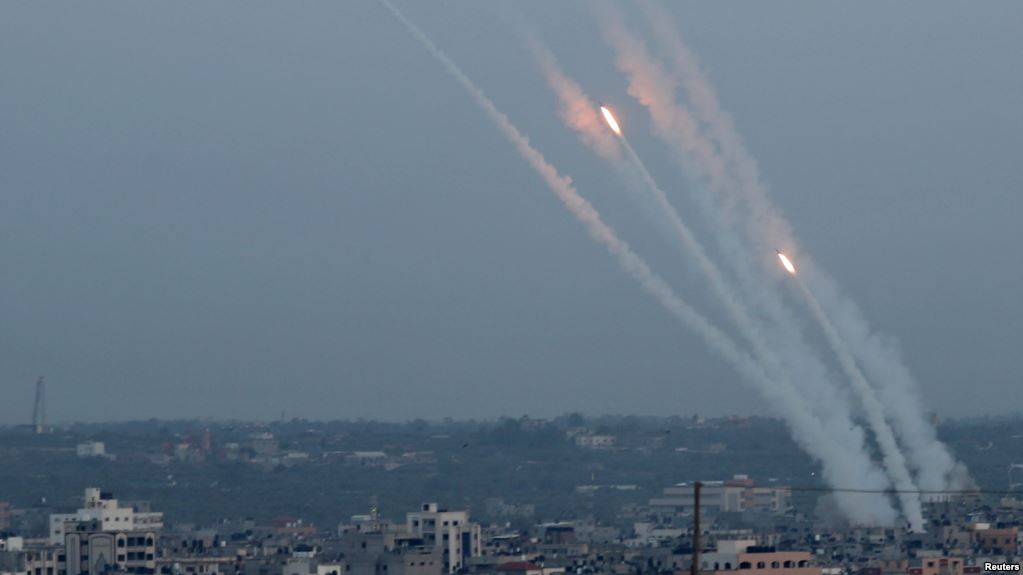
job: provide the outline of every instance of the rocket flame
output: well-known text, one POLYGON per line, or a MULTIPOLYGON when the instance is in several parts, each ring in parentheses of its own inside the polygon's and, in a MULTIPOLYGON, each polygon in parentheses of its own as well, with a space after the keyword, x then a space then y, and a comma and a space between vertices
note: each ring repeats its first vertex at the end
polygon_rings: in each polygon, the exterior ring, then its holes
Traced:
POLYGON ((600 106, 600 110, 605 120, 609 126, 615 134, 620 136, 622 133, 618 124, 614 116, 610 110, 604 106, 600 106))
POLYGON ((778 256, 786 270, 791 274, 795 275, 796 271, 794 266, 787 256, 780 252, 778 252, 778 256))

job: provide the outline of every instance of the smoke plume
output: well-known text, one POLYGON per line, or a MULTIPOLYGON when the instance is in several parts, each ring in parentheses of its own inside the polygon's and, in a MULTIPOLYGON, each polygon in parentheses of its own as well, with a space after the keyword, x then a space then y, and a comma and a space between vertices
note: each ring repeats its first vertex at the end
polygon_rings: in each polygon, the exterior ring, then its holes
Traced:
MULTIPOLYGON (((867 373, 882 403, 885 416, 894 428, 918 476, 918 482, 923 490, 962 489, 972 485, 964 467, 956 462, 945 446, 938 441, 935 429, 927 420, 916 382, 900 356, 894 340, 875 331, 852 300, 841 293, 835 281, 803 254, 800 259, 803 279, 820 300, 821 306, 833 320, 836 332, 867 373)), ((730 209, 725 217, 739 224, 750 244, 784 246, 788 249, 797 245, 791 226, 773 203, 760 179, 756 163, 746 149, 729 116, 721 110, 713 89, 701 70, 697 60, 684 44, 666 13, 648 0, 640 4, 662 52, 672 63, 671 78, 682 86, 699 120, 716 145, 736 183, 727 189, 731 197, 721 204, 730 209)))
MULTIPOLYGON (((842 456, 830 451, 834 446, 822 440, 828 435, 815 418, 810 416, 799 395, 773 384, 754 361, 722 333, 675 294, 668 285, 605 224, 591 204, 579 195, 568 178, 560 175, 543 157, 480 89, 427 37, 386 0, 378 0, 424 47, 466 91, 515 147, 519 153, 580 222, 586 226, 591 237, 603 245, 625 271, 636 279, 646 291, 658 300, 667 311, 687 325, 715 352, 735 367, 746 380, 758 387, 773 406, 785 416, 803 448, 828 464, 824 465, 824 472, 833 481, 863 472, 864 464, 854 453, 842 456)), ((859 521, 870 523, 890 523, 893 519, 891 508, 879 504, 874 494, 850 494, 845 494, 849 513, 859 521)), ((874 475, 863 478, 872 485, 884 486, 884 477, 874 475)))
MULTIPOLYGON (((752 320, 717 267, 675 209, 624 136, 613 138, 596 111, 596 106, 575 81, 568 77, 558 65, 554 56, 531 37, 527 37, 527 42, 549 85, 558 96, 561 103, 561 115, 566 124, 577 132, 581 141, 615 166, 627 185, 634 187, 641 183, 646 190, 645 201, 652 201, 654 209, 650 211, 667 220, 668 226, 690 258, 696 261, 698 267, 710 281, 712 290, 752 348, 756 357, 778 387, 786 387, 789 394, 800 394, 790 383, 791 375, 786 372, 776 356, 769 348, 752 320), (624 158, 614 146, 615 141, 620 141, 625 152, 624 158)), ((843 435, 845 450, 853 449, 871 466, 862 443, 862 434, 847 416, 831 429, 843 435)), ((912 489, 912 485, 901 482, 898 487, 912 489)), ((911 515, 915 518, 919 515, 919 504, 911 515)), ((826 441, 843 444, 829 436, 826 441)))

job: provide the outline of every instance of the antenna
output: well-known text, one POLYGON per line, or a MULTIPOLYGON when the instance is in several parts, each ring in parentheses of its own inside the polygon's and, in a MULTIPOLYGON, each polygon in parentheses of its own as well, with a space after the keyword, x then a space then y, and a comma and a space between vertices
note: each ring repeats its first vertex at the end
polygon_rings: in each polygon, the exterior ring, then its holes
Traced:
POLYGON ((46 429, 46 413, 45 390, 45 384, 44 379, 41 375, 36 383, 34 408, 33 411, 33 426, 37 434, 45 433, 46 429))

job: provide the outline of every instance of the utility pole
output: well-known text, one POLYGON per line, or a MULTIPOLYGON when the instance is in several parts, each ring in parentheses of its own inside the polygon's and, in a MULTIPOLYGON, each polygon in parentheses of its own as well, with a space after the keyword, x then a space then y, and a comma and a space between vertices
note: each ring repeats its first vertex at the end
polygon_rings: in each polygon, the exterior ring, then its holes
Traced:
POLYGON ((694 483, 693 531, 692 544, 692 561, 690 575, 699 575, 700 540, 700 496, 702 484, 699 480, 694 483))
POLYGON ((40 434, 45 433, 46 429, 45 385, 43 377, 39 377, 36 383, 35 396, 35 400, 33 412, 33 426, 36 434, 40 434))

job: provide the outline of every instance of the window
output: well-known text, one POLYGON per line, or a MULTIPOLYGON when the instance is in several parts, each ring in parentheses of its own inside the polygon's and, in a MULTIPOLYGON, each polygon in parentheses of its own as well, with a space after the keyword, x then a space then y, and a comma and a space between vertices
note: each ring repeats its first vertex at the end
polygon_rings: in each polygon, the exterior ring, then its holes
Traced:
POLYGON ((765 562, 763 561, 758 561, 756 565, 757 569, 761 569, 765 568, 765 562))
POLYGON ((777 561, 772 561, 771 564, 771 568, 772 568, 776 569, 780 567, 780 563, 777 561))
POLYGON ((793 562, 790 560, 786 560, 783 565, 785 569, 786 568, 790 568, 793 566, 793 562))

